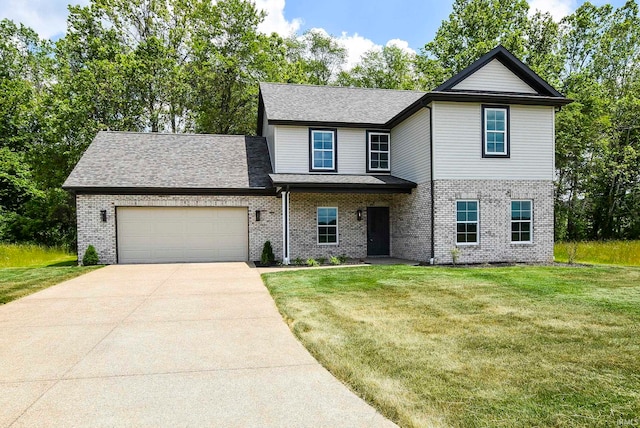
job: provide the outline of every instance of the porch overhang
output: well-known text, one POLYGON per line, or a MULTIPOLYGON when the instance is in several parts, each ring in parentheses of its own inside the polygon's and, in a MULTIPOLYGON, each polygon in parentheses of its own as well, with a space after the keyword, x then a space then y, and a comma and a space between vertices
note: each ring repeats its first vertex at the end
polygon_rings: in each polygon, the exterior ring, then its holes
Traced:
POLYGON ((276 189, 299 193, 361 193, 378 194, 411 193, 411 190, 417 187, 416 183, 389 175, 369 175, 365 174, 361 175, 341 174, 269 174, 270 179, 276 189))

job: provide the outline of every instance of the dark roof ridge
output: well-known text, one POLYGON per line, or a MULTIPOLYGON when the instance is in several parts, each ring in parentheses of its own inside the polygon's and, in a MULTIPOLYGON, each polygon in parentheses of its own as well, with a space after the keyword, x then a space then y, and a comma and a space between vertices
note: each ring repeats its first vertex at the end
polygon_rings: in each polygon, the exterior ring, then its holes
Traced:
POLYGON ((135 131, 102 130, 97 133, 127 134, 138 135, 148 135, 171 136, 179 136, 202 137, 225 137, 229 138, 234 137, 259 138, 264 138, 259 136, 249 136, 241 134, 217 134, 201 133, 179 132, 157 132, 135 131))
POLYGON ((314 87, 319 88, 342 89, 360 90, 375 91, 379 91, 415 93, 426 94, 428 91, 414 90, 400 89, 378 88, 361 87, 347 86, 327 85, 307 84, 295 83, 273 82, 266 82, 262 81, 258 84, 278 85, 283 86, 295 86, 314 87))

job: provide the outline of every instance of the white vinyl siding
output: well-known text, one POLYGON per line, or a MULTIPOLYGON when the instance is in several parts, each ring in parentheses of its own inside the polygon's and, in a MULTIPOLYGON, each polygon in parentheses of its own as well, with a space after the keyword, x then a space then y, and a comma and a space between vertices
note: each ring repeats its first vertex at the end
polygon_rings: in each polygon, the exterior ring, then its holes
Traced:
POLYGON ((430 177, 430 122, 429 109, 423 108, 402 122, 391 130, 391 173, 395 176, 418 183, 423 183, 429 181, 430 177))
POLYGON ((276 167, 275 162, 275 147, 274 143, 275 139, 275 127, 272 125, 268 125, 268 121, 265 113, 263 124, 263 135, 266 138, 270 157, 272 168, 275 172, 276 167))
POLYGON ((279 173, 309 173, 309 127, 304 127, 275 125, 275 132, 276 137, 275 148, 276 159, 274 172, 279 173))
POLYGON ((479 103, 434 102, 432 105, 433 111, 434 175, 434 179, 504 179, 554 180, 554 136, 553 132, 554 112, 553 107, 510 105, 510 158, 482 158, 482 109, 479 103))
POLYGON ((338 173, 343 174, 366 174, 366 132, 364 129, 350 128, 338 128, 338 173))
MULTIPOLYGON (((274 173, 309 173, 309 127, 275 125, 275 162, 274 173)), ((339 174, 366 174, 366 133, 365 129, 349 128, 337 128, 337 166, 339 174)))
POLYGON ((535 94, 537 92, 507 68, 498 59, 494 59, 488 63, 452 88, 456 90, 478 90, 500 92, 522 93, 535 94))
POLYGON ((158 207, 117 207, 117 224, 118 263, 160 263, 183 262, 245 261, 248 257, 248 215, 247 208, 232 208, 158 207))

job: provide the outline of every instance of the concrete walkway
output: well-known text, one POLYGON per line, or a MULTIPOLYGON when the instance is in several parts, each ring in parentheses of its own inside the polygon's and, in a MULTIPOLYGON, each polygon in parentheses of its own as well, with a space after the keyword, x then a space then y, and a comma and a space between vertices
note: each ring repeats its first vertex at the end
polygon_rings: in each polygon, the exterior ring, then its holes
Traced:
POLYGON ((109 266, 0 307, 0 426, 25 427, 91 426, 184 427, 385 427, 394 425, 353 394, 315 361, 293 336, 277 311, 256 270, 243 263, 135 265, 109 266))

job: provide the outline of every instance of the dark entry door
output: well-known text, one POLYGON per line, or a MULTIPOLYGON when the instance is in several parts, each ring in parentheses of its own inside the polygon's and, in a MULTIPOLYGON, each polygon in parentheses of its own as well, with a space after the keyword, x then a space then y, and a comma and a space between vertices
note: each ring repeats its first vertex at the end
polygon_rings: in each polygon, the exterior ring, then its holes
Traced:
POLYGON ((369 256, 388 256, 390 252, 389 223, 389 207, 367 207, 367 252, 369 256))

